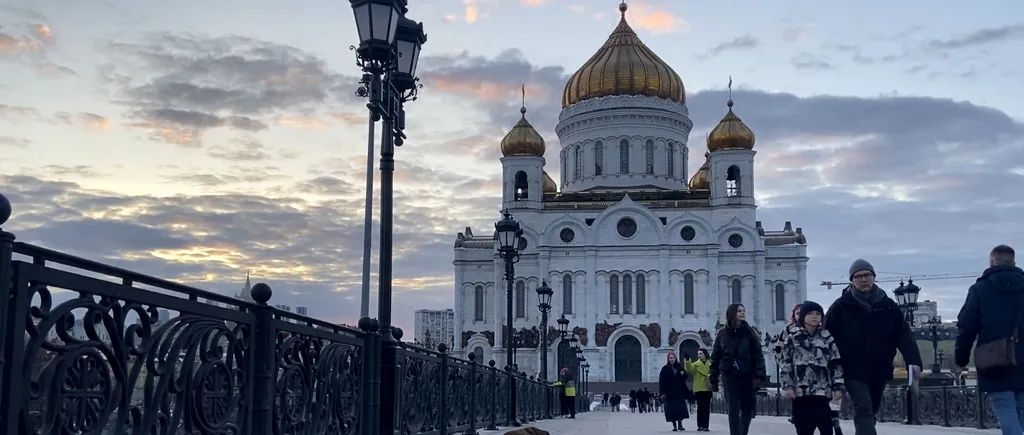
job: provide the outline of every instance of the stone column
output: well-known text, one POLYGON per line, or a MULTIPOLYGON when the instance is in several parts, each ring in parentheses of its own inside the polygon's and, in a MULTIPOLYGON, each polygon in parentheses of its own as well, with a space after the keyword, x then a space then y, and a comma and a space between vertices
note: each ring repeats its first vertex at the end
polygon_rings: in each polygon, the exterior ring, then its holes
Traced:
POLYGON ((587 317, 586 296, 585 288, 586 286, 586 278, 585 274, 573 273, 573 295, 574 313, 573 317, 580 323, 585 323, 587 317))
MULTIPOLYGON (((464 277, 464 266, 457 263, 456 267, 454 287, 455 293, 455 303, 454 346, 455 352, 460 352, 462 349, 462 341, 461 337, 467 317, 466 313, 467 311, 465 301, 465 288, 463 287, 464 277)), ((476 299, 474 293, 472 308, 469 310, 471 318, 475 318, 475 312, 476 308, 475 303, 476 299)))
POLYGON ((791 305, 805 301, 807 298, 808 293, 807 286, 807 265, 806 260, 798 260, 797 266, 798 276, 798 283, 796 299, 799 302, 793 302, 791 305))
POLYGON ((716 310, 713 310, 711 294, 709 290, 710 286, 708 282, 708 275, 706 271, 697 271, 695 278, 695 311, 698 318, 706 319, 711 317, 716 310))
POLYGON ((671 276, 670 255, 668 249, 660 249, 659 254, 658 295, 660 303, 667 307, 667 310, 660 310, 661 313, 668 312, 668 316, 661 315, 665 320, 670 321, 675 317, 676 309, 674 289, 671 284, 671 276))
POLYGON ((716 248, 708 249, 708 267, 707 265, 708 274, 707 285, 708 283, 707 293, 708 303, 713 307, 717 307, 712 311, 708 311, 708 316, 715 316, 719 310, 724 314, 724 309, 720 300, 721 291, 720 290, 720 281, 718 269, 718 251, 716 248))
POLYGON ((503 326, 505 323, 505 309, 506 285, 504 281, 503 272, 503 261, 495 254, 494 267, 494 315, 493 320, 495 341, 494 348, 502 348, 503 326))
POLYGON ((594 328, 597 321, 600 305, 600 294, 597 276, 597 251, 591 248, 586 251, 586 286, 580 290, 587 308, 587 313, 584 326, 588 331, 588 348, 596 348, 594 336, 594 328))
POLYGON ((755 279, 748 277, 741 278, 742 287, 743 303, 748 311, 748 322, 759 328, 763 328, 760 322, 760 314, 761 310, 759 296, 755 289, 755 279))
POLYGON ((760 324, 766 327, 771 324, 771 308, 773 305, 769 296, 769 292, 765 290, 765 258, 763 253, 755 255, 755 272, 754 287, 760 303, 759 310, 759 318, 760 324))
MULTIPOLYGON (((607 274, 596 273, 596 278, 597 286, 594 292, 596 297, 594 297, 598 304, 595 313, 602 313, 606 317, 609 313, 609 304, 608 281, 607 274)), ((593 328, 595 325, 588 325, 589 328, 593 328)))

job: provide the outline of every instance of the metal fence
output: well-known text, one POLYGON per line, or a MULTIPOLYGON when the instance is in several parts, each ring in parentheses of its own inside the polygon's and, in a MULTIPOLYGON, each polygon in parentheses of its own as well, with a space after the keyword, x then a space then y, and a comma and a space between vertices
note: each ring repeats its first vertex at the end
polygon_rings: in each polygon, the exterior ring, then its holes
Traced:
MULTIPOLYGON (((376 321, 364 318, 356 330, 269 307, 272 291, 265 283, 252 287, 252 303, 15 241, 13 234, 0 231, 0 392, 0 434, 256 435, 443 435, 456 432, 473 435, 477 427, 507 426, 510 385, 517 383, 517 420, 527 422, 558 415, 556 391, 550 386, 494 365, 450 357, 444 344, 436 352, 398 343, 395 376, 382 376, 381 343, 376 321), (382 430, 381 410, 391 407, 394 430, 382 430)), ((6 222, 10 210, 0 210, 0 225, 6 222)))
MULTIPOLYGON (((887 388, 883 394, 881 407, 876 417, 880 422, 894 422, 912 424, 935 425, 950 427, 971 427, 980 429, 997 428, 998 423, 990 403, 986 398, 984 393, 979 392, 975 386, 944 386, 942 387, 920 387, 918 392, 912 398, 910 412, 908 412, 907 389, 903 387, 899 388, 887 388)), ((756 414, 771 416, 791 416, 792 408, 792 401, 781 395, 773 396, 757 396, 756 414)), ((839 413, 841 419, 848 420, 853 418, 852 402, 848 397, 843 402, 839 413)), ((727 413, 728 408, 724 399, 719 396, 712 401, 712 413, 727 413)))

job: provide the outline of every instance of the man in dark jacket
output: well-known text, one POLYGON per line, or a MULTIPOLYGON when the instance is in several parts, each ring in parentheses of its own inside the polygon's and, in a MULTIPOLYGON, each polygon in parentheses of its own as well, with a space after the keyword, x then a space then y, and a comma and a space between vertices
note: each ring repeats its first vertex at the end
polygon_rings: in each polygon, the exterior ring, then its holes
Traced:
POLYGON ((880 288, 875 284, 875 271, 871 263, 859 258, 850 266, 849 275, 851 284, 826 312, 825 327, 832 335, 843 357, 842 362, 847 391, 853 403, 854 413, 854 424, 857 435, 876 435, 875 416, 879 409, 886 383, 892 379, 894 358, 898 349, 907 364, 909 372, 919 376, 922 359, 912 332, 900 307, 880 288))
MULTIPOLYGON (((1007 245, 999 245, 990 252, 990 266, 969 290, 964 304, 958 316, 958 335, 955 346, 955 361, 958 366, 965 367, 969 364, 972 347, 977 340, 978 345, 1014 336, 1021 337, 1018 331, 1024 294, 1024 270, 1015 266, 1015 251, 1007 245)), ((1017 344, 1016 349, 1017 366, 978 371, 978 388, 988 394, 1003 434, 1022 434, 1022 425, 1016 410, 1024 405, 1024 346, 1017 344)))

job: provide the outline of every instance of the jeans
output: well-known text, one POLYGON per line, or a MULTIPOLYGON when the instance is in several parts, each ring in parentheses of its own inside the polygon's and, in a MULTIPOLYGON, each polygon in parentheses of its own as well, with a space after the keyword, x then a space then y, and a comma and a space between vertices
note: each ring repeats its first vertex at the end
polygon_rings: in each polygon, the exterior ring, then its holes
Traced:
POLYGON ((695 393, 697 405, 696 416, 698 428, 709 428, 710 412, 710 406, 712 398, 712 394, 709 390, 695 393))
POLYGON ((730 429, 730 435, 748 435, 749 430, 755 407, 755 391, 753 387, 753 378, 750 376, 727 376, 723 378, 725 396, 728 407, 728 418, 730 429))
POLYGON ((1003 435, 1020 435, 1024 434, 1024 422, 1021 418, 1020 412, 1024 410, 1024 392, 1004 391, 1006 392, 999 392, 987 393, 992 405, 1003 435))
POLYGON ((880 408, 881 400, 885 387, 885 382, 868 382, 853 380, 846 380, 846 386, 847 392, 853 404, 854 416, 854 425, 856 435, 877 435, 875 426, 876 422, 875 416, 880 408))

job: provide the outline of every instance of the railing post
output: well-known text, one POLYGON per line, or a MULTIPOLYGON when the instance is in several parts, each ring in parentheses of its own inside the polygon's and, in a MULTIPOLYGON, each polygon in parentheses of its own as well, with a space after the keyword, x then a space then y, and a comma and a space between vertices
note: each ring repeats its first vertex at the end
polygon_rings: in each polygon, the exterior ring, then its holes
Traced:
POLYGON ((984 399, 985 399, 985 395, 976 385, 974 388, 975 392, 977 413, 978 418, 977 427, 979 429, 987 429, 986 418, 987 414, 987 410, 984 399))
POLYGON ((496 418, 497 396, 498 394, 497 389, 498 385, 496 363, 493 359, 488 362, 489 368, 490 366, 488 383, 491 387, 485 390, 490 391, 490 421, 488 425, 485 429, 489 431, 493 431, 498 430, 496 418))
POLYGON ((377 320, 368 317, 364 317, 359 320, 358 327, 364 334, 362 384, 363 410, 360 431, 361 435, 376 435, 378 432, 376 427, 379 422, 379 392, 380 380, 378 370, 379 365, 375 359, 378 354, 377 343, 379 324, 377 320))
POLYGON ((941 394, 943 414, 943 422, 945 427, 951 427, 948 402, 949 404, 948 390, 948 386, 942 385, 941 394))
POLYGON ((256 283, 251 290, 251 296, 257 305, 253 310, 255 321, 253 336, 254 343, 253 347, 251 365, 253 369, 251 394, 252 404, 251 430, 246 433, 253 435, 272 435, 273 405, 276 394, 276 374, 277 370, 276 333, 273 322, 273 308, 267 304, 272 296, 272 289, 266 283, 256 283))
POLYGON ((448 394, 449 377, 452 375, 449 372, 449 357, 447 353, 448 349, 446 343, 440 343, 437 348, 440 353, 440 383, 439 387, 440 405, 438 416, 437 428, 440 435, 446 435, 449 421, 448 408, 449 399, 448 394))
POLYGON ((0 390, 5 393, 0 395, 0 431, 9 431, 16 428, 11 420, 18 418, 9 402, 13 400, 10 393, 12 390, 8 384, 14 379, 13 369, 7 366, 9 340, 13 340, 7 333, 8 323, 12 321, 14 316, 8 312, 8 303, 11 299, 10 293, 14 288, 12 280, 12 266, 13 244, 15 240, 14 234, 4 231, 2 227, 10 218, 12 211, 11 205, 7 198, 0 193, 0 351, 0 390))
POLYGON ((465 435, 477 435, 476 425, 479 412, 479 407, 477 401, 477 388, 478 364, 476 361, 476 352, 469 352, 468 358, 470 362, 470 387, 469 400, 470 412, 469 427, 462 433, 465 435))
POLYGON ((509 365, 504 366, 506 380, 509 388, 509 394, 505 405, 506 409, 506 417, 504 426, 509 427, 512 425, 512 418, 515 414, 513 406, 516 402, 514 395, 517 391, 514 387, 515 379, 515 373, 513 367, 509 365))

